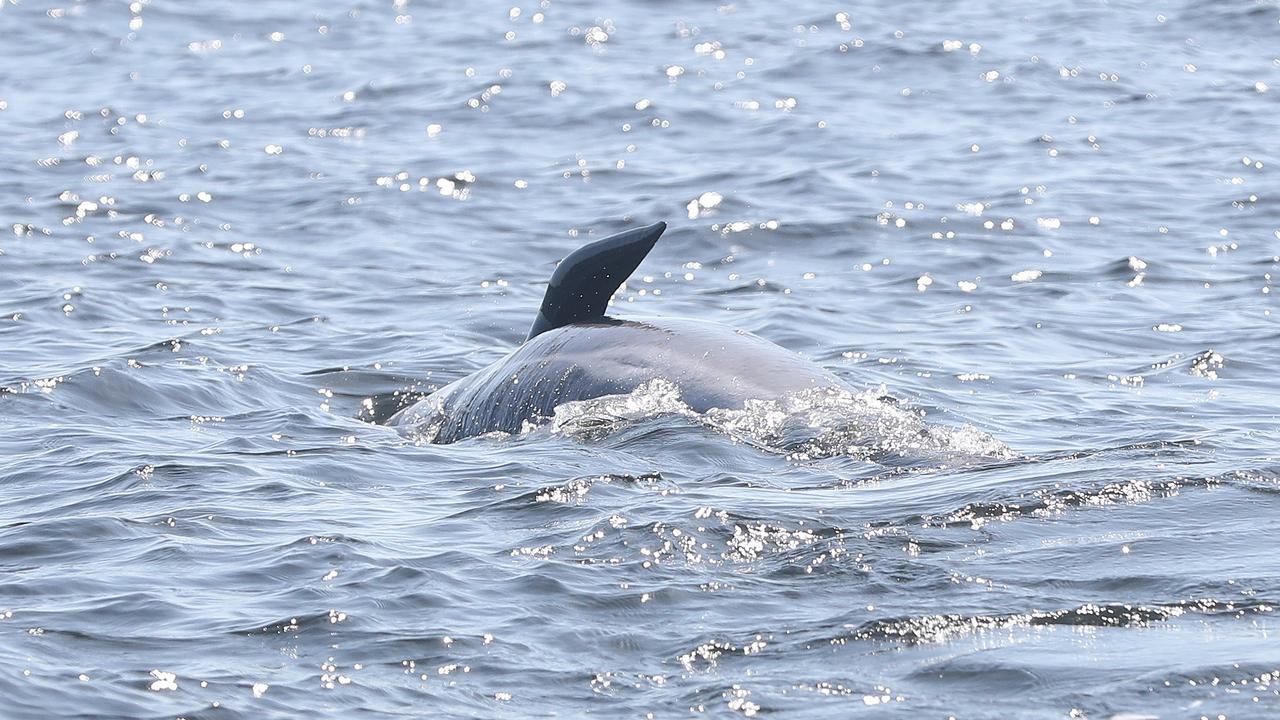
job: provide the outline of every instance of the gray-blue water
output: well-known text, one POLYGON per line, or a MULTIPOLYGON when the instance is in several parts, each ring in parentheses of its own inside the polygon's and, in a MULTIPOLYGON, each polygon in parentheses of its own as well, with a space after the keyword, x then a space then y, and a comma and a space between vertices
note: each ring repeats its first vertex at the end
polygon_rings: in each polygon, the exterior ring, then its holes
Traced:
POLYGON ((1277 368, 1280 253, 1280 9, 1275 1, 821 2, 237 2, 0 0, 0 716, 157 718, 595 716, 607 717, 1264 718, 1280 709, 1280 476, 1277 368), (743 328, 813 359, 898 418, 874 431, 836 433, 850 452, 768 441, 777 412, 726 424, 676 411, 664 394, 620 399, 608 421, 435 446, 364 419, 394 392, 428 390, 485 366, 522 342, 556 260, 589 239, 660 219, 673 227, 615 301, 615 314, 700 318, 743 328), (934 431, 954 446, 918 442, 934 431))

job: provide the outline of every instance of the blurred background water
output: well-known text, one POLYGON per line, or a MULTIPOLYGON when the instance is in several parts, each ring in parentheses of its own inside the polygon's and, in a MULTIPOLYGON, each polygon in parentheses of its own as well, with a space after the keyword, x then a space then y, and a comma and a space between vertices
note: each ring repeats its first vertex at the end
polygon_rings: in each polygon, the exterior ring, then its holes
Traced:
POLYGON ((727 716, 960 718, 1273 717, 1280 687, 1280 470, 1276 388, 1280 71, 1280 9, 1275 1, 823 2, 193 2, 0 0, 0 716, 17 717, 727 716), (937 427, 973 426, 1009 444, 1011 459, 796 457, 751 445, 683 416, 657 413, 586 438, 547 430, 436 447, 367 421, 365 400, 444 384, 499 358, 523 339, 555 261, 586 240, 659 219, 673 227, 614 303, 619 314, 701 318, 739 326, 812 358, 858 388, 886 394, 937 427))

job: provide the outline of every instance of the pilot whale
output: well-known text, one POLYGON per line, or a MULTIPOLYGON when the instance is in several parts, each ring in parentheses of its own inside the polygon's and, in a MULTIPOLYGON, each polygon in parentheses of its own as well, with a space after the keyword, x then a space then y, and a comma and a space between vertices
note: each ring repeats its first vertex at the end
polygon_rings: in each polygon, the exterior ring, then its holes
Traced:
POLYGON ((500 360, 475 373, 447 385, 388 419, 388 424, 402 426, 429 425, 431 442, 448 443, 496 431, 516 433, 528 424, 551 418, 562 403, 631 392, 647 382, 662 378, 678 387, 681 400, 697 413, 715 409, 741 409, 748 400, 777 400, 809 389, 847 387, 835 375, 799 355, 750 333, 715 323, 678 319, 617 319, 605 315, 611 297, 647 255, 667 227, 663 222, 618 233, 584 246, 567 256, 553 273, 540 308, 524 343, 500 360))

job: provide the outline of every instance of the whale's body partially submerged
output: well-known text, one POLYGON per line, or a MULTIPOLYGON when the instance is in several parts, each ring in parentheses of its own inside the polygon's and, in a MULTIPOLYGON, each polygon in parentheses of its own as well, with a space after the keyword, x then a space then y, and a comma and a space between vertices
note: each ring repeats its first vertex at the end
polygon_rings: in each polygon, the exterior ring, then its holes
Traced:
POLYGON ((595 322, 575 323, 539 334, 499 361, 474 374, 446 386, 401 414, 400 423, 434 422, 432 441, 449 442, 493 431, 518 432, 525 423, 547 418, 564 403, 611 395, 626 394, 655 379, 667 380, 680 389, 680 399, 694 411, 741 408, 747 400, 775 400, 810 388, 840 386, 837 377, 793 353, 753 335, 711 323, 674 320, 637 321, 604 319, 595 322))
POLYGON ((844 386, 836 376, 796 354, 756 336, 718 324, 685 320, 619 320, 603 315, 611 296, 643 259, 666 227, 661 223, 614 235, 578 249, 560 264, 551 279, 543 304, 524 344, 490 366, 446 386, 393 417, 391 425, 431 424, 431 441, 446 443, 495 431, 516 432, 527 424, 548 418, 564 403, 629 393, 655 379, 667 380, 679 388, 681 400, 694 411, 741 408, 749 400, 777 400, 809 389, 844 386))

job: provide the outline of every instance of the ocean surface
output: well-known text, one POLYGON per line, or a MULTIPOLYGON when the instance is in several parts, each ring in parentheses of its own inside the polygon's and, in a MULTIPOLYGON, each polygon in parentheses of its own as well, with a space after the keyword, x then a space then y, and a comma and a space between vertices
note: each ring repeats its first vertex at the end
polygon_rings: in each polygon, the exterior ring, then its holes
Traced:
POLYGON ((1280 716, 1280 387, 1276 378, 1280 333, 1280 6, 1274 0, 970 2, 585 2, 0 0, 0 718, 482 717, 1263 718, 1280 716), (669 385, 566 408, 536 429, 442 445, 380 421, 399 404, 488 365, 523 341, 555 262, 586 241, 664 219, 671 229, 614 300, 615 316, 692 318, 734 325, 802 354, 846 381, 846 395, 713 415, 687 412, 669 385))

